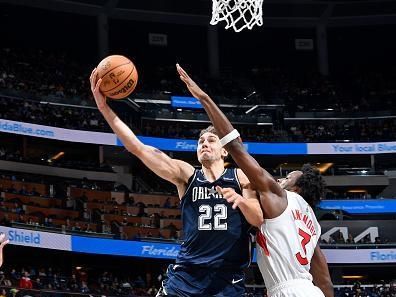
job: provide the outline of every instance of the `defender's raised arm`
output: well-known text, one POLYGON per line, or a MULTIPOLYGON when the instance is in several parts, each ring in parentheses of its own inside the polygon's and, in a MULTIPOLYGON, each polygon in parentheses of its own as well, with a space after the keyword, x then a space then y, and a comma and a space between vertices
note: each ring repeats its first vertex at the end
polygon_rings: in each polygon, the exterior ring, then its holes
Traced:
MULTIPOLYGON (((236 138, 233 136, 231 141, 230 141, 224 146, 231 155, 237 164, 244 172, 256 190, 264 192, 270 192, 280 196, 284 195, 283 191, 269 173, 260 166, 254 158, 250 156, 244 147, 240 137, 236 138)), ((234 128, 230 122, 224 114, 209 96, 193 81, 182 67, 177 64, 177 70, 180 76, 180 78, 186 85, 192 95, 200 101, 204 108, 221 139, 225 137, 234 131, 234 128)))

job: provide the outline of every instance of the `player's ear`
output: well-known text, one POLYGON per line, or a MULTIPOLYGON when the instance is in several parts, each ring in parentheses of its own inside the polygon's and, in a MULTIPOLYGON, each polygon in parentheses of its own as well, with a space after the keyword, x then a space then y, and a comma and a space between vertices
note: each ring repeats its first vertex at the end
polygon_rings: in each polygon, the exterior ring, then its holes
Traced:
POLYGON ((229 153, 228 155, 227 149, 226 151, 223 147, 221 150, 221 155, 224 160, 228 157, 229 153))

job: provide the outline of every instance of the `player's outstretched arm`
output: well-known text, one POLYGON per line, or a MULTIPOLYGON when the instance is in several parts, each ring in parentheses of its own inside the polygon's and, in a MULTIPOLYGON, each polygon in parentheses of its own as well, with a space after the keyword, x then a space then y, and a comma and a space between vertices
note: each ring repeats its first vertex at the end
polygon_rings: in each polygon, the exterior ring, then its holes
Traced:
MULTIPOLYGON (((248 154, 239 138, 228 143, 225 147, 229 153, 230 153, 237 164, 244 172, 252 184, 255 189, 262 192, 273 193, 279 196, 283 196, 283 191, 270 174, 260 166, 254 158, 248 154)), ((189 76, 184 69, 177 64, 177 70, 180 76, 180 78, 186 85, 192 95, 200 101, 208 115, 220 138, 222 138, 234 130, 233 126, 224 114, 207 94, 202 90, 199 87, 189 76)))
POLYGON ((102 80, 97 77, 96 67, 92 72, 90 78, 91 90, 98 108, 112 129, 122 142, 127 150, 139 158, 149 169, 162 178, 173 183, 177 186, 187 183, 194 170, 193 166, 183 161, 172 159, 164 153, 153 147, 145 145, 139 140, 133 132, 113 111, 106 102, 106 98, 100 91, 100 85, 102 80))
POLYGON ((313 277, 313 281, 316 286, 320 288, 326 297, 334 297, 334 291, 326 259, 318 244, 315 249, 314 254, 311 260, 311 265, 310 272, 313 277))
POLYGON ((223 195, 223 198, 227 200, 228 203, 232 204, 232 208, 235 209, 238 207, 250 225, 254 226, 259 228, 264 222, 263 213, 262 209, 261 209, 259 200, 257 196, 257 192, 251 187, 251 183, 241 169, 237 169, 237 175, 240 185, 242 191, 242 195, 237 194, 233 188, 222 188, 219 186, 216 187, 217 192, 223 195))
POLYGON ((242 189, 242 196, 236 193, 233 188, 222 188, 219 186, 216 187, 217 192, 223 195, 224 199, 226 199, 228 203, 231 203, 233 209, 239 208, 246 219, 249 223, 251 225, 259 228, 263 223, 264 219, 263 218, 263 214, 260 206, 259 201, 256 195, 256 191, 249 189, 242 189))
POLYGON ((3 262, 3 250, 4 246, 8 244, 9 242, 9 240, 5 238, 5 234, 3 233, 1 233, 0 236, 0 267, 2 266, 3 262))

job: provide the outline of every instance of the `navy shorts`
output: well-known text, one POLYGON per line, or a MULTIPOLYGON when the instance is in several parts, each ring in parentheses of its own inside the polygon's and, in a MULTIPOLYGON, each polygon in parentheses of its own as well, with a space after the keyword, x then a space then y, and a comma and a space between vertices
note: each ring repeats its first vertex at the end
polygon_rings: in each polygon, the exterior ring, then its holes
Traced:
POLYGON ((186 266, 175 264, 171 264, 167 270, 167 277, 163 280, 161 289, 157 296, 197 297, 207 297, 211 296, 222 297, 239 297, 244 295, 245 291, 245 277, 244 273, 241 269, 235 270, 217 269, 186 266))

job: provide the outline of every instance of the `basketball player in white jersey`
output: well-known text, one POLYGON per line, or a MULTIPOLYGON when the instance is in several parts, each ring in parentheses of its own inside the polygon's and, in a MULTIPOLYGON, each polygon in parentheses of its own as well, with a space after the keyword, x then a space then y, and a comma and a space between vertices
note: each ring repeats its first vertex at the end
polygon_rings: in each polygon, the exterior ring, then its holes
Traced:
MULTIPOLYGON (((242 143, 238 133, 226 117, 207 94, 203 92, 181 67, 177 64, 177 69, 181 79, 185 83, 191 94, 201 102, 219 135, 222 144, 244 172, 259 195, 264 217, 264 222, 261 226, 257 238, 257 260, 267 288, 269 297, 334 297, 333 288, 326 260, 318 244, 321 232, 320 226, 308 201, 312 206, 319 199, 323 189, 323 182, 317 170, 308 165, 302 167, 302 171, 293 171, 284 179, 277 181, 264 169, 257 162, 246 150, 242 143)), ((240 199, 232 189, 217 189, 228 199, 240 199)))
POLYGON ((4 246, 8 244, 9 242, 8 238, 7 240, 4 233, 0 233, 0 267, 2 266, 3 262, 3 250, 4 246))

